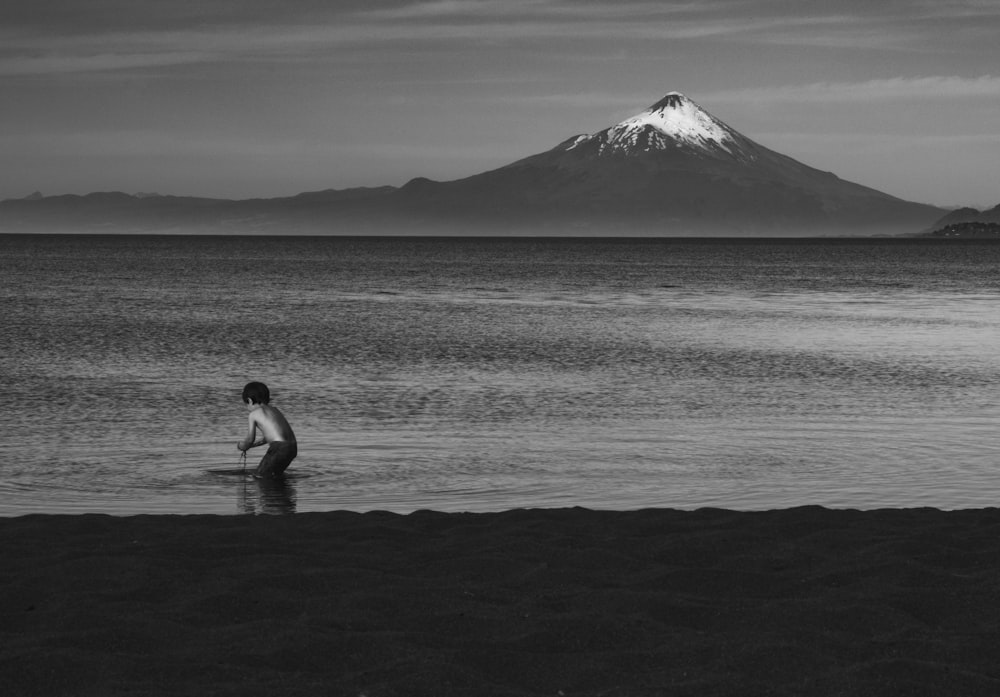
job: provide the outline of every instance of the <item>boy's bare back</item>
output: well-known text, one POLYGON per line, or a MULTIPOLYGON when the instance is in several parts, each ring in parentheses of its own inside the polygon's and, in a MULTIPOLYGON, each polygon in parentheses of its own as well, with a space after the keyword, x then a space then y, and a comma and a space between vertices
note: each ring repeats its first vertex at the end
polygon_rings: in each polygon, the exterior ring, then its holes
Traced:
POLYGON ((267 404, 256 404, 249 415, 249 427, 251 431, 258 428, 266 443, 278 441, 297 442, 292 429, 282 413, 278 409, 267 404))

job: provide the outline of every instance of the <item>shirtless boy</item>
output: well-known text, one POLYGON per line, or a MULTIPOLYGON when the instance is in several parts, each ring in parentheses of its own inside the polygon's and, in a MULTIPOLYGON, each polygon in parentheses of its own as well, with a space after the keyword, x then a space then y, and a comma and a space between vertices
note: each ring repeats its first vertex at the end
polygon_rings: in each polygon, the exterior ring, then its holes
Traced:
POLYGON ((297 455, 297 445, 294 433, 284 416, 278 409, 269 405, 270 395, 267 386, 259 382, 250 382, 244 387, 242 398, 249 411, 247 436, 237 444, 237 448, 245 453, 249 448, 268 444, 268 449, 254 473, 255 478, 279 477, 297 455))

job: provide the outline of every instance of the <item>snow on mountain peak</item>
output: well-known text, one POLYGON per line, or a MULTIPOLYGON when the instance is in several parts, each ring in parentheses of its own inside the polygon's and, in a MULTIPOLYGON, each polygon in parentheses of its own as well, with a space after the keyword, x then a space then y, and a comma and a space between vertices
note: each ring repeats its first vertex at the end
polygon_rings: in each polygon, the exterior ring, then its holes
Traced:
POLYGON ((572 149, 586 142, 600 139, 599 154, 630 153, 640 151, 665 150, 682 147, 743 159, 753 159, 741 146, 734 131, 713 117, 694 102, 679 92, 670 92, 646 110, 592 136, 579 138, 566 149, 572 149))
POLYGON ((709 146, 713 143, 728 150, 726 146, 733 138, 728 128, 721 124, 696 104, 681 94, 672 92, 643 112, 621 122, 611 129, 624 136, 648 126, 676 141, 698 147, 709 146))

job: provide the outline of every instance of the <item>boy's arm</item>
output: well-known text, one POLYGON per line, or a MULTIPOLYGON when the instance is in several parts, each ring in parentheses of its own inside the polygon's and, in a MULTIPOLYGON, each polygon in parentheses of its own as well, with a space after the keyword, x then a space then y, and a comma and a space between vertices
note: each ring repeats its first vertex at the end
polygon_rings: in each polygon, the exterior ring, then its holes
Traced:
POLYGON ((256 434, 257 424, 252 413, 248 418, 248 433, 245 438, 238 442, 237 448, 242 451, 265 444, 265 440, 263 436, 256 438, 256 434))

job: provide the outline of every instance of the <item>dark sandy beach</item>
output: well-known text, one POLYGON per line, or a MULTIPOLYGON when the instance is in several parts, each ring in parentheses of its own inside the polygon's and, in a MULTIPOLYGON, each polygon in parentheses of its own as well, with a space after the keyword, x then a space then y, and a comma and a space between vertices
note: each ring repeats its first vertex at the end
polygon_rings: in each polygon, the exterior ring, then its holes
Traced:
POLYGON ((0 694, 5 695, 566 695, 1000 695, 1000 510, 832 510, 810 507, 767 512, 531 510, 489 514, 322 513, 287 516, 34 516, 0 519, 0 694))

